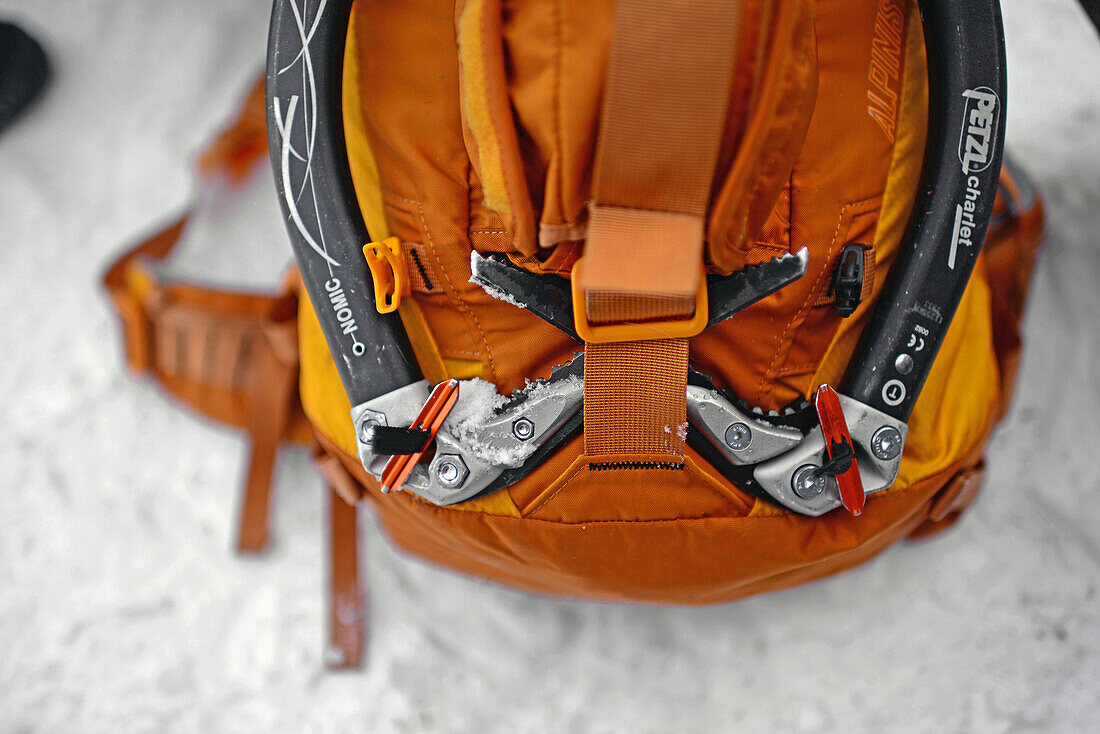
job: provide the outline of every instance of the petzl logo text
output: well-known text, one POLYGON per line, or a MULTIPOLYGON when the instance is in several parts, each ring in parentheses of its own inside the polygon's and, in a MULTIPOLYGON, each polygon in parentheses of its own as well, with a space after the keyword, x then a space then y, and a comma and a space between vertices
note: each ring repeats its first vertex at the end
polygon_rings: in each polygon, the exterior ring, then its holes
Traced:
POLYGON ((958 155, 965 178, 966 188, 961 200, 957 203, 947 264, 949 269, 955 269, 961 246, 969 250, 973 247, 975 239, 979 240, 984 229, 979 227, 977 213, 982 210, 983 182, 977 174, 987 169, 992 162, 994 143, 998 131, 1000 101, 996 93, 987 87, 966 90, 962 95, 965 99, 964 115, 958 150, 958 155))
POLYGON ((993 142, 996 136, 999 119, 1000 102, 996 93, 987 87, 966 90, 962 96, 966 99, 964 115, 958 150, 959 161, 962 165, 963 174, 968 176, 986 170, 991 163, 993 142))

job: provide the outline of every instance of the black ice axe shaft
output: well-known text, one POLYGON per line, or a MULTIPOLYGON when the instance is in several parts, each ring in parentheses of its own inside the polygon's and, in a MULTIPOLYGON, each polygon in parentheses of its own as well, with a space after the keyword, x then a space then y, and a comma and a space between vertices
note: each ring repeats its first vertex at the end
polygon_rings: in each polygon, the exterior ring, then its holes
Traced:
POLYGON ((1003 153, 1006 89, 1005 46, 998 0, 921 0, 920 5, 928 61, 929 121, 925 158, 919 189, 901 251, 852 360, 841 390, 846 394, 905 422, 909 417, 967 285, 991 218, 1003 153))
POLYGON ((421 379, 421 374, 398 314, 379 315, 374 305, 373 289, 361 248, 371 240, 362 218, 350 173, 342 120, 342 86, 343 58, 352 0, 274 0, 267 59, 266 92, 269 144, 278 194, 301 276, 353 407, 421 379))

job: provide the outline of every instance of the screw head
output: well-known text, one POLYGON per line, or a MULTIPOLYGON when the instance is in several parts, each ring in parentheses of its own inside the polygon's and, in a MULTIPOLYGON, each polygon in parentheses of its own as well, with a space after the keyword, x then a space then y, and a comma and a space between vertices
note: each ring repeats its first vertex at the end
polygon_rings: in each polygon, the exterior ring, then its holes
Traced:
POLYGON ((876 458, 887 461, 895 459, 901 454, 903 447, 903 440, 900 431, 891 426, 883 426, 874 433, 871 440, 871 450, 876 458))
POLYGON ((451 488, 461 487, 470 472, 461 457, 456 454, 445 454, 440 456, 435 468, 436 477, 441 485, 451 488))
POLYGON ((360 442, 364 444, 370 444, 371 434, 371 429, 377 426, 384 426, 388 425, 385 414, 379 411, 365 410, 359 418, 358 429, 358 437, 360 442))
POLYGON ((803 499, 812 499, 823 493, 827 485, 828 479, 824 476, 815 476, 814 472, 818 467, 811 464, 800 466, 792 478, 792 488, 795 494, 803 499))
POLYGON ((746 449, 750 445, 752 438, 752 433, 750 428, 747 424, 739 422, 731 425, 727 428, 724 438, 727 445, 732 449, 736 451, 740 451, 746 449))
POLYGON ((901 375, 909 375, 912 371, 915 365, 913 357, 906 353, 902 353, 895 359, 895 368, 901 375))
POLYGON ((380 425, 377 420, 368 418, 361 423, 360 428, 360 433, 359 437, 361 442, 368 444, 371 442, 371 429, 380 425))
POLYGON ((535 430, 533 422, 527 418, 519 418, 514 422, 512 428, 513 434, 519 441, 527 441, 533 437, 535 430))
POLYGON ((450 484, 456 481, 459 475, 459 471, 457 466, 450 462, 443 462, 438 469, 438 474, 440 481, 446 484, 450 484))

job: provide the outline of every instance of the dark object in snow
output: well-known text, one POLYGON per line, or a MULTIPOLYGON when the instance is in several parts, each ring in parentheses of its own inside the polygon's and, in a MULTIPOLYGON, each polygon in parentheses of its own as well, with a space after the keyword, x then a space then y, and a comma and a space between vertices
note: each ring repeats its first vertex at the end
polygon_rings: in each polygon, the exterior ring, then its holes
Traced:
POLYGON ((1100 33, 1100 0, 1081 0, 1081 4, 1096 28, 1100 33))
POLYGON ((4 130, 8 124, 33 102, 45 86, 49 76, 49 64, 45 52, 40 44, 19 27, 7 22, 0 22, 0 131, 4 130))

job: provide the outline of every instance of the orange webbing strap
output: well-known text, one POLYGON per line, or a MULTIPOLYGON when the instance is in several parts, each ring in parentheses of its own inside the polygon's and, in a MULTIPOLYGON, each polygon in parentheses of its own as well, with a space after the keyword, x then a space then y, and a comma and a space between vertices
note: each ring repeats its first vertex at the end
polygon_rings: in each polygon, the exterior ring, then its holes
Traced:
POLYGON ((330 641, 325 660, 327 667, 334 669, 356 668, 361 665, 365 634, 365 621, 361 580, 358 559, 357 526, 357 504, 350 504, 331 487, 327 493, 330 517, 329 560, 330 569, 329 588, 330 595, 329 624, 330 641))
MULTIPOLYGON (((693 316, 703 275, 704 222, 730 96, 741 3, 718 0, 694 0, 670 3, 659 0, 619 0, 616 9, 607 85, 597 145, 593 186, 594 198, 582 263, 574 270, 584 301, 575 305, 593 326, 686 320, 693 316)), ((659 331, 636 331, 636 340, 586 344, 585 385, 585 452, 590 455, 659 453, 682 458, 686 428, 687 339, 662 339, 659 331)))
POLYGON ((237 543, 239 551, 259 552, 266 546, 269 489, 279 443, 290 439, 297 406, 297 296, 288 289, 281 295, 258 295, 220 291, 181 282, 161 282, 150 264, 167 256, 178 241, 189 217, 184 217, 124 254, 107 272, 103 281, 121 320, 126 361, 133 372, 149 373, 180 401, 209 418, 244 429, 250 435, 251 449, 237 543))
POLYGON ((688 345, 687 339, 673 339, 586 345, 585 359, 584 434, 586 454, 590 456, 618 454, 663 454, 682 456, 686 430, 686 408, 685 403, 688 345))
POLYGON ((357 502, 363 497, 363 489, 334 454, 328 453, 315 438, 313 446, 313 457, 315 466, 325 479, 330 523, 329 552, 329 643, 325 658, 326 666, 332 669, 358 668, 362 661, 365 636, 365 619, 362 586, 358 558, 357 502))
MULTIPOLYGON (((127 363, 134 372, 149 372, 178 399, 208 417, 245 429, 250 435, 251 450, 237 540, 239 551, 258 552, 266 546, 270 486, 279 443, 290 438, 297 400, 296 296, 286 283, 279 295, 258 295, 223 291, 177 281, 163 282, 157 275, 153 263, 166 258, 177 244, 189 220, 190 211, 164 229, 129 250, 111 265, 104 277, 105 286, 121 318, 127 363)), ((262 81, 253 88, 233 123, 200 155, 200 169, 208 176, 221 175, 232 181, 242 181, 267 152, 262 81)))

